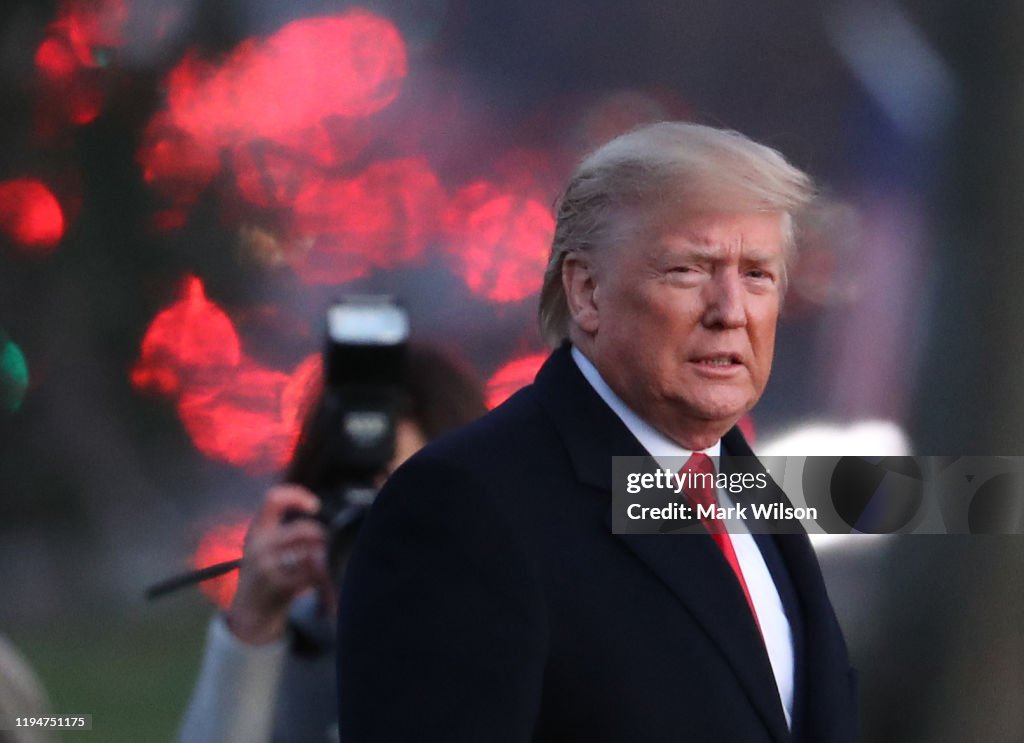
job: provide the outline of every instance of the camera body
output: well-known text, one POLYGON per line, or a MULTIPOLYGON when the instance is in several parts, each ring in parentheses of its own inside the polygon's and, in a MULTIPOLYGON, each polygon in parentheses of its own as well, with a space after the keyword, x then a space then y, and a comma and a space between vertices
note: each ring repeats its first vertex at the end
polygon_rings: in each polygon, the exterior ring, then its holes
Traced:
POLYGON ((348 553, 363 515, 371 504, 395 454, 395 432, 405 381, 409 323, 408 313, 389 296, 355 295, 344 298, 330 307, 326 315, 326 339, 323 354, 323 389, 313 409, 309 412, 285 479, 305 487, 318 495, 322 506, 317 516, 329 529, 329 562, 333 571, 348 553))

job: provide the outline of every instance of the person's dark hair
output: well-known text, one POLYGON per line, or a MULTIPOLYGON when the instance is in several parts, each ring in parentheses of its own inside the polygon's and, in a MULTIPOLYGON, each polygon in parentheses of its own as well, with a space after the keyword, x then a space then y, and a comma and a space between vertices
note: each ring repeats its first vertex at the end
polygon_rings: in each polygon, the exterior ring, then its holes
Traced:
POLYGON ((486 411, 483 387, 477 378, 461 363, 434 347, 413 344, 409 347, 406 364, 406 397, 399 413, 400 417, 409 419, 418 426, 428 441, 477 418, 486 411))

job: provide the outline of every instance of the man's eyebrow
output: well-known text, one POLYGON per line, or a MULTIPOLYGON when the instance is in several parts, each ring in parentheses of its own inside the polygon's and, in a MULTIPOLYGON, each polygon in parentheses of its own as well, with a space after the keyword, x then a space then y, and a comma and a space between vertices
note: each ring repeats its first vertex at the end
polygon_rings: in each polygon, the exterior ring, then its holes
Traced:
POLYGON ((758 263, 762 264, 769 263, 782 259, 781 255, 774 252, 761 251, 757 250, 754 250, 741 256, 741 261, 748 263, 758 263))
POLYGON ((715 260, 720 257, 722 253, 721 249, 708 245, 681 246, 674 250, 669 255, 670 259, 684 258, 688 260, 705 261, 715 260))
MULTIPOLYGON (((664 255, 668 261, 682 259, 700 261, 712 261, 720 259, 725 251, 720 247, 707 242, 701 245, 696 244, 688 245, 684 244, 675 246, 664 255)), ((774 262, 782 257, 774 251, 757 248, 752 248, 749 252, 745 251, 740 257, 741 262, 762 264, 774 262)))
POLYGON ((671 258, 683 257, 695 260, 714 260, 722 254, 722 247, 715 242, 704 237, 684 233, 672 240, 663 243, 664 253, 671 258))

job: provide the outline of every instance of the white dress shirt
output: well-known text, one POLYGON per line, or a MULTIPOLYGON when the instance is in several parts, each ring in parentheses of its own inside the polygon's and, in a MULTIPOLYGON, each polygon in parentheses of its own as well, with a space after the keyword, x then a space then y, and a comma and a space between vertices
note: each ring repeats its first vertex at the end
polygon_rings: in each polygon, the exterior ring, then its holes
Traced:
MULTIPOLYGON (((794 655, 791 629, 782 602, 768 568, 754 539, 741 520, 730 520, 725 525, 729 534, 755 609, 772 668, 787 724, 791 727, 794 685, 794 655)), ((667 458, 688 459, 693 452, 682 447, 644 421, 622 401, 606 383, 594 365, 574 346, 572 356, 583 375, 598 394, 622 421, 643 447, 661 466, 678 468, 678 459, 674 462, 667 458)), ((720 457, 721 441, 702 451, 710 457, 720 457)), ((734 505, 727 493, 718 489, 719 502, 724 508, 734 505)))

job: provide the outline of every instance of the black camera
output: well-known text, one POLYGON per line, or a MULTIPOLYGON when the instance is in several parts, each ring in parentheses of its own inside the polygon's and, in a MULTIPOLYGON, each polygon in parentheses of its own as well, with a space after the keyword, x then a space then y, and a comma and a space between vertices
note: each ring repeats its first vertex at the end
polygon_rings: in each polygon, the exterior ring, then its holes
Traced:
POLYGON ((406 310, 386 296, 350 296, 329 307, 326 318, 326 340, 323 357, 323 390, 307 417, 285 479, 308 488, 318 496, 322 505, 317 516, 329 529, 330 563, 333 571, 348 552, 362 518, 375 497, 395 454, 395 430, 405 382, 409 319, 406 310))

